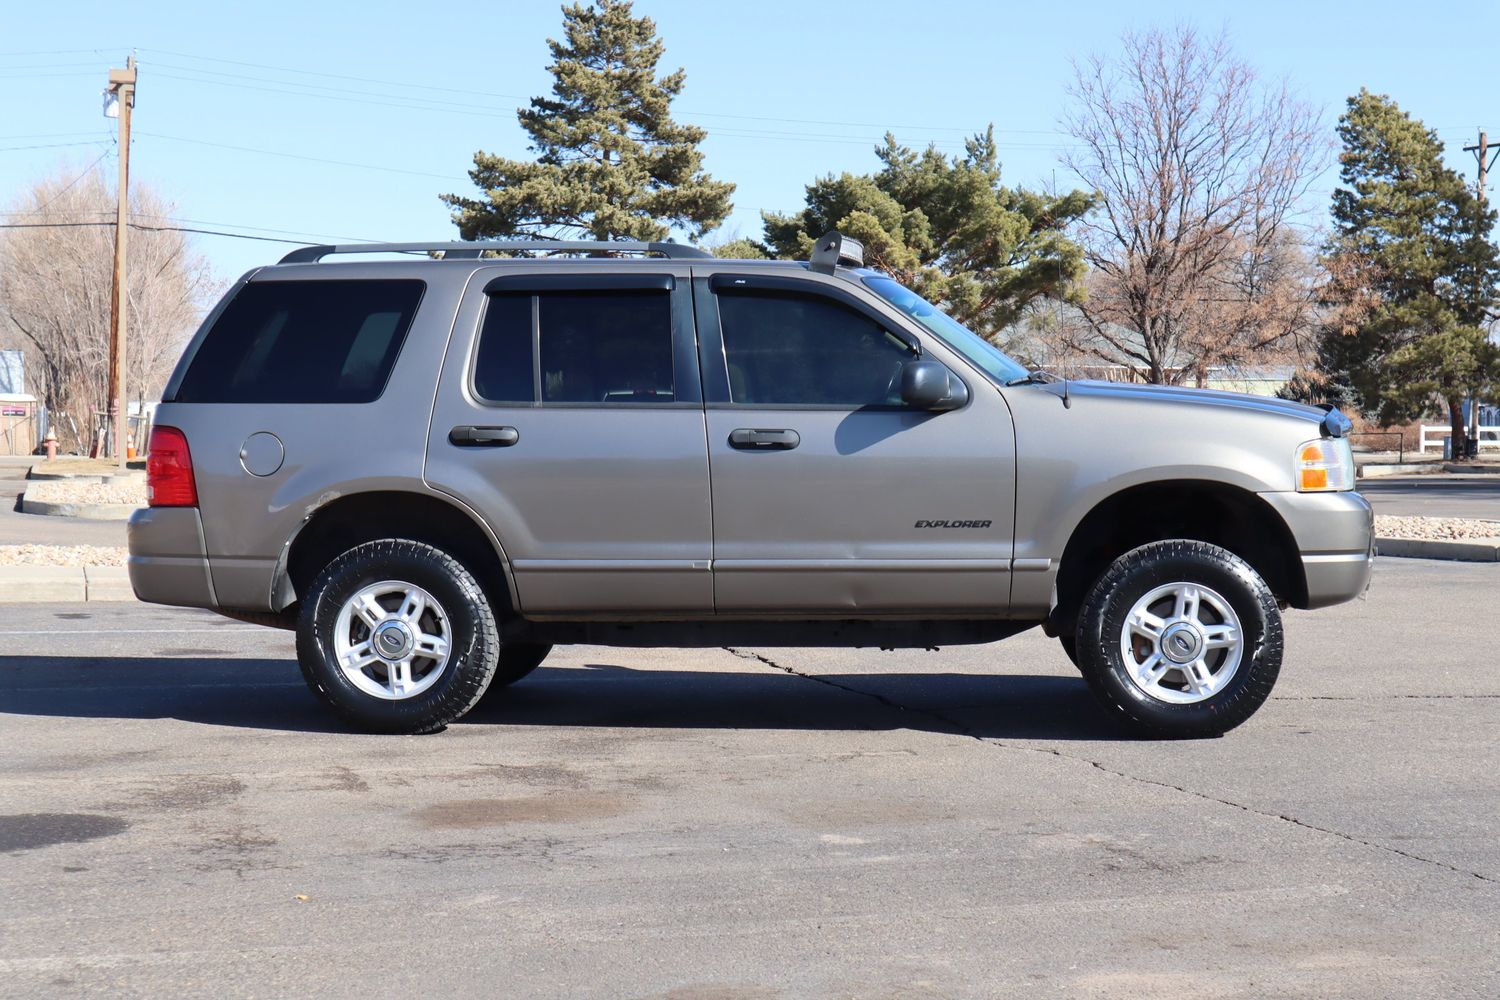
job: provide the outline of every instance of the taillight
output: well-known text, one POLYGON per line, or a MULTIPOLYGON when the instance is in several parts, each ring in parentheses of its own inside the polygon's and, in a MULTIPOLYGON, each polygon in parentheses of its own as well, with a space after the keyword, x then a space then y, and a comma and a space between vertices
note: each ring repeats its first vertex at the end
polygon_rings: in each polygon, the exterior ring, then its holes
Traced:
POLYGON ((152 428, 149 441, 147 463, 147 484, 148 504, 153 507, 195 507, 198 503, 195 479, 188 444, 184 433, 178 428, 158 425, 152 428))

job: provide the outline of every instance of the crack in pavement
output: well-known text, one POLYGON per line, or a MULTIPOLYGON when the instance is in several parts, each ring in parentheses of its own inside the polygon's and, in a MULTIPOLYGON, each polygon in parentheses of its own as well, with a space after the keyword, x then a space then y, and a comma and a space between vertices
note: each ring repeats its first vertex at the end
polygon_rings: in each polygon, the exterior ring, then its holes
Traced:
MULTIPOLYGON (((783 673, 873 700, 899 712, 911 712, 932 718, 953 729, 954 733, 986 744, 1014 751, 1050 756, 1088 765, 1098 771, 1136 783, 1168 789, 1206 801, 1230 807, 1252 815, 1283 822, 1307 830, 1332 836, 1348 842, 1473 878, 1488 884, 1500 884, 1499 878, 1305 821, 1287 814, 1271 812, 1167 782, 1131 774, 1111 767, 1099 761, 1047 747, 1025 746, 979 735, 969 727, 937 710, 907 707, 879 693, 858 689, 826 678, 797 671, 756 652, 729 647, 721 647, 738 658, 754 660, 783 673)), ((1310 697, 1283 700, 1341 700, 1310 697)), ((1455 697, 1492 697, 1488 696, 1450 696, 1455 697)))

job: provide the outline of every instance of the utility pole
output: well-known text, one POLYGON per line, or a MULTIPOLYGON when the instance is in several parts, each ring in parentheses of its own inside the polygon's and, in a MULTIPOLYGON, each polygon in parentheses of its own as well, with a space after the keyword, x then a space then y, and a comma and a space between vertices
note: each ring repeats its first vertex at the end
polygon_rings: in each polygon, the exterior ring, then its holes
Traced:
MULTIPOLYGON (((1476 157, 1478 170, 1477 189, 1477 197, 1482 207, 1487 200, 1486 188, 1488 168, 1494 163, 1495 157, 1490 154, 1491 149, 1500 149, 1500 142, 1490 143, 1487 138, 1487 134, 1482 128, 1478 134, 1477 145, 1464 147, 1465 151, 1473 152, 1476 157)), ((1469 442, 1467 448, 1477 458, 1480 452, 1479 445, 1479 414, 1480 402, 1476 393, 1470 397, 1470 427, 1468 436, 1469 442)))
MULTIPOLYGON (((113 427, 115 456, 122 471, 127 463, 128 401, 126 379, 127 298, 126 293, 130 134, 132 109, 136 90, 137 72, 135 58, 127 57, 125 69, 110 68, 107 93, 115 98, 113 106, 119 122, 118 156, 119 161, 113 278, 111 297, 111 343, 108 388, 108 406, 113 427)), ((106 114, 110 114, 110 105, 106 105, 106 114)))

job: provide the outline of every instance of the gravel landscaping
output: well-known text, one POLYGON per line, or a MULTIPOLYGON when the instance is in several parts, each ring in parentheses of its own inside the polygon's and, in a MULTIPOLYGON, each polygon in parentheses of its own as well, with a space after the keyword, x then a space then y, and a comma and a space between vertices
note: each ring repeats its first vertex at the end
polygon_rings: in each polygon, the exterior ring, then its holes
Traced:
POLYGON ((1500 538, 1500 521, 1463 518, 1375 515, 1375 534, 1381 538, 1427 540, 1460 540, 1500 538))
POLYGON ((49 566, 126 566, 127 549, 123 547, 80 545, 68 546, 25 544, 21 545, 0 545, 0 566, 28 565, 49 566))
POLYGON ((134 506, 145 506, 147 502, 145 481, 142 477, 137 480, 123 483, 80 482, 64 480, 46 480, 29 482, 26 488, 26 499, 46 503, 91 504, 126 504, 134 506))

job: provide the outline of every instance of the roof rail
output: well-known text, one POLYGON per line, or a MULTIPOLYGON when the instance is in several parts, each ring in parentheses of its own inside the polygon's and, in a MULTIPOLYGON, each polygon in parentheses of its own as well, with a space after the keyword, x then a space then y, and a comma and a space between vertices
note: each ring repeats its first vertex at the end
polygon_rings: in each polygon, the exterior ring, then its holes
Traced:
POLYGON ((659 255, 671 259, 692 259, 711 258, 712 254, 693 246, 667 242, 612 241, 506 240, 498 241, 383 243, 366 243, 307 246, 289 252, 278 262, 282 264, 317 262, 330 255, 368 253, 425 253, 442 252, 447 259, 478 258, 486 251, 566 251, 621 252, 659 255))
POLYGON ((818 273, 833 274, 837 266, 864 267, 864 248, 860 242, 844 235, 835 229, 817 239, 809 260, 809 269, 818 273))

